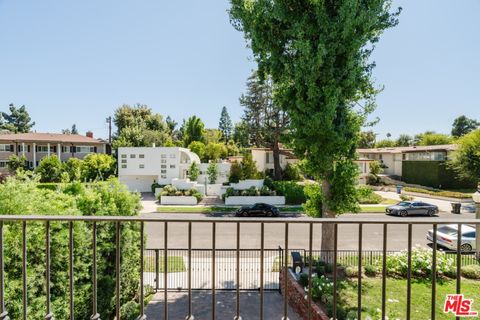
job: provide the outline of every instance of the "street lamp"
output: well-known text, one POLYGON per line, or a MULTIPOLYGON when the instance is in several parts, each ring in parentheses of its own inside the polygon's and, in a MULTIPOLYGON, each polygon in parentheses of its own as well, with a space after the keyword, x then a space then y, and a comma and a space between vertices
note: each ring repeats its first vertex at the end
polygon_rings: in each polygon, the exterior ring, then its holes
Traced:
MULTIPOLYGON (((476 208, 476 218, 478 223, 479 219, 480 221, 480 183, 477 188, 477 190, 472 196, 473 201, 475 202, 476 208)), ((477 259, 480 259, 480 225, 477 223, 476 226, 476 253, 477 259)))

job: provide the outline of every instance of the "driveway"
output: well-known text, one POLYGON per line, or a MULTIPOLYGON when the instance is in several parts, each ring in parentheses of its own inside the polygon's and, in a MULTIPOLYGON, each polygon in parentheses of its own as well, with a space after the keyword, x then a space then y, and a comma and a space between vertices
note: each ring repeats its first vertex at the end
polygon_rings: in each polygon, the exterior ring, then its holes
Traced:
POLYGON ((140 213, 153 213, 157 211, 158 204, 158 200, 155 197, 153 193, 148 192, 140 194, 142 195, 141 203, 142 207, 140 213))

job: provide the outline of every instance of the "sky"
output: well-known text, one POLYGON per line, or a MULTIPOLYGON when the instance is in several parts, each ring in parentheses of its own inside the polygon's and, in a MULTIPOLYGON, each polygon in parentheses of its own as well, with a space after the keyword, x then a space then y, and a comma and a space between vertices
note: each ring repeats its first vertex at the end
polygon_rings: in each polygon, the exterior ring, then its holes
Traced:
MULTIPOLYGON (((245 90, 245 82, 255 66, 251 51, 247 48, 243 35, 231 26, 227 12, 229 5, 227 0, 188 1, 130 0, 37 1, 0 0, 0 111, 6 111, 10 103, 20 106, 25 105, 36 125, 33 129, 39 132, 59 132, 75 123, 80 132, 93 131, 96 137, 107 137, 108 130, 105 120, 122 104, 145 104, 165 116, 169 115, 178 122, 192 115, 200 116, 209 128, 217 127, 222 106, 226 105, 233 120, 238 122, 243 111, 237 99, 245 90)), ((380 121, 373 129, 380 139, 390 132, 394 137, 402 133, 414 134, 428 130, 449 133, 454 118, 463 114, 480 120, 480 105, 478 97, 480 90, 480 0, 412 0, 407 1, 394 1, 393 6, 403 8, 399 25, 383 34, 372 56, 377 65, 373 74, 376 84, 385 88, 377 97, 378 106, 372 117, 379 117, 380 121)))

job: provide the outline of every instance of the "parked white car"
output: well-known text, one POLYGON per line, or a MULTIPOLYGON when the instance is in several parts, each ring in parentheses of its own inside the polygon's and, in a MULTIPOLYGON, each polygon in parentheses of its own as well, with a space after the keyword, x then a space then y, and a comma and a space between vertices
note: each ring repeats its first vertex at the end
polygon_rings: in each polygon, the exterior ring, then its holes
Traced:
MULTIPOLYGON (((450 225, 442 225, 437 228, 437 244, 450 250, 457 251, 458 228, 458 224, 452 224, 450 225)), ((462 225, 461 231, 462 233, 461 242, 460 244, 461 252, 470 252, 476 250, 475 237, 476 239, 476 231, 473 227, 466 225, 462 225)), ((427 239, 433 242, 433 228, 427 232, 427 239)))

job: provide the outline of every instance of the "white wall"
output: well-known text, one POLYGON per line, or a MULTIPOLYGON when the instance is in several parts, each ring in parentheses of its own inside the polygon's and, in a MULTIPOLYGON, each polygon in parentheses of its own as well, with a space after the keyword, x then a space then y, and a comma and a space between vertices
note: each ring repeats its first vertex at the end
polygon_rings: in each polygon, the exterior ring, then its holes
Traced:
POLYGON ((155 176, 128 176, 122 175, 124 176, 119 176, 119 181, 127 186, 128 190, 134 192, 151 192, 151 185, 153 184, 157 177, 155 176))
POLYGON ((160 200, 161 205, 195 205, 197 204, 197 200, 195 197, 191 196, 162 196, 161 195, 160 200))
POLYGON ((228 205, 249 205, 257 203, 264 203, 274 205, 284 205, 285 203, 285 197, 283 196, 230 196, 232 197, 227 197, 225 200, 225 204, 228 205))
POLYGON ((236 190, 244 190, 248 189, 252 187, 255 187, 259 189, 263 187, 264 180, 262 179, 250 179, 246 180, 241 180, 237 183, 231 183, 230 186, 236 190))
MULTIPOLYGON (((219 162, 221 163, 216 163, 217 167, 218 173, 217 179, 215 183, 223 184, 224 182, 228 182, 228 176, 230 172, 231 164, 232 163, 226 162, 219 162)), ((201 174, 198 176, 197 181, 202 184, 204 184, 206 180, 208 184, 209 183, 208 179, 207 170, 210 164, 208 163, 200 163, 199 167, 201 174)))

